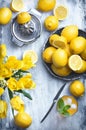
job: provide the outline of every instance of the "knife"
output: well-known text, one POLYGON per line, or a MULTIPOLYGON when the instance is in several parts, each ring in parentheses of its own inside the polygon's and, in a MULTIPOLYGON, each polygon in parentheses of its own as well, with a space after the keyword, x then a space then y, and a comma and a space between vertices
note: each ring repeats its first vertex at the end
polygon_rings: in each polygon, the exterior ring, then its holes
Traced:
POLYGON ((50 112, 54 106, 57 101, 57 100, 60 95, 66 84, 66 82, 59 90, 53 100, 53 102, 50 107, 49 109, 41 121, 41 124, 43 122, 50 112))

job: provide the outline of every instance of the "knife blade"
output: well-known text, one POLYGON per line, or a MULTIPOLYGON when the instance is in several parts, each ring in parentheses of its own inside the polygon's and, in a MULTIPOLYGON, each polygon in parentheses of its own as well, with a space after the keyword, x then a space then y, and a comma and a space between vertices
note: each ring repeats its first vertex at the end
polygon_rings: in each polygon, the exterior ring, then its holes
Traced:
POLYGON ((63 86, 62 84, 62 86, 57 93, 53 100, 53 102, 50 107, 46 114, 45 115, 42 119, 40 123, 42 123, 48 115, 54 106, 57 100, 60 95, 66 84, 65 82, 63 86))

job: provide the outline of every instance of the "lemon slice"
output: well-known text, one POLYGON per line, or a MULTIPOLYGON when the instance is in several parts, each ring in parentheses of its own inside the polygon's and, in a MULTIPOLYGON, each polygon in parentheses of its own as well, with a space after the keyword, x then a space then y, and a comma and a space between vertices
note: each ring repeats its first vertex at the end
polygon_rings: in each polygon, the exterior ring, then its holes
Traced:
POLYGON ((62 6, 56 6, 53 11, 54 15, 59 19, 57 20, 63 20, 67 17, 68 11, 66 7, 62 6))
POLYGON ((22 10, 24 6, 23 0, 12 0, 11 4, 10 5, 11 10, 14 12, 18 12, 22 10))
POLYGON ((73 55, 69 57, 68 64, 70 68, 74 71, 77 71, 81 69, 83 64, 83 62, 80 56, 78 55, 73 55))
POLYGON ((34 64, 38 61, 38 57, 35 51, 31 50, 26 50, 28 51, 25 51, 23 55, 23 59, 28 59, 32 60, 33 65, 34 64))

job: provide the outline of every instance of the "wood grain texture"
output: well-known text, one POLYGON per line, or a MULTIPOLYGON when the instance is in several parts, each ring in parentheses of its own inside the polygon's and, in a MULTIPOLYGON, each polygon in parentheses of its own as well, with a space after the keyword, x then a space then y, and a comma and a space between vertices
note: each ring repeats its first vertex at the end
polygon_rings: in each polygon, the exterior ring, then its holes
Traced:
MULTIPOLYGON (((57 92, 64 82, 62 80, 55 78, 49 74, 45 67, 44 67, 41 56, 41 53, 43 45, 51 33, 45 30, 44 27, 44 20, 47 16, 52 14, 52 12, 47 12, 49 13, 41 13, 41 17, 42 27, 43 27, 41 35, 34 43, 26 45, 22 47, 19 47, 12 42, 11 29, 11 24, 9 23, 8 25, 2 26, 0 24, 0 35, 1 33, 1 28, 2 30, 2 34, 0 42, 5 43, 7 47, 7 54, 10 55, 14 55, 18 57, 20 59, 22 56, 24 51, 28 49, 34 50, 37 52, 39 60, 38 60, 36 68, 32 69, 31 72, 33 76, 33 78, 36 83, 37 84, 36 89, 32 90, 29 91, 33 98, 33 100, 31 101, 24 97, 22 97, 25 103, 26 111, 32 116, 33 120, 33 121, 32 125, 28 128, 25 130, 86 130, 86 94, 82 97, 78 99, 79 104, 79 108, 77 113, 73 116, 68 118, 61 118, 58 114, 56 110, 56 105, 53 109, 49 115, 46 119, 42 124, 40 122, 43 116, 44 116, 51 104, 54 96, 55 96, 57 92)), ((67 6, 68 10, 68 16, 64 21, 60 21, 59 24, 59 28, 66 26, 66 25, 75 24, 81 29, 85 31, 86 31, 86 0, 57 0, 57 5, 62 5, 67 6)), ((23 130, 17 127, 16 127, 13 121, 13 119, 9 102, 9 98, 7 92, 7 90, 3 97, 8 103, 9 105, 9 109, 8 114, 6 119, 2 120, 0 120, 0 130, 23 130)), ((35 8, 37 4, 37 0, 24 0, 25 6, 25 11, 30 9, 31 7, 34 8, 35 8)), ((9 2, 10 4, 11 0, 7 1, 8 0, 0 0, 0 7, 4 6, 8 6, 9 8, 9 2)), ((69 94, 68 89, 70 81, 69 83, 68 81, 64 90, 60 96, 69 94)), ((79 79, 85 83, 86 86, 86 82, 83 78, 79 79)), ((15 16, 15 14, 12 15, 15 16)))

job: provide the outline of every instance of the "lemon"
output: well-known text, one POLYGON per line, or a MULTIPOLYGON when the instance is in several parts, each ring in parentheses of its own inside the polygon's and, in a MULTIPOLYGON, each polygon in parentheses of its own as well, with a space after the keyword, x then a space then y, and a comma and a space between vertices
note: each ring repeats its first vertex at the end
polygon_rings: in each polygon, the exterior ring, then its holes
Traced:
POLYGON ((69 25, 67 26, 62 30, 61 35, 65 37, 66 37, 67 41, 69 42, 74 38, 78 36, 78 27, 75 25, 69 25))
POLYGON ((84 51, 84 50, 86 47, 86 42, 84 37, 79 36, 75 38, 70 42, 70 48, 71 52, 75 54, 79 54, 84 51))
POLYGON ((57 67, 62 67, 66 65, 67 65, 68 61, 68 56, 66 51, 60 48, 58 49, 53 53, 52 57, 52 61, 56 68, 57 67))
POLYGON ((86 60, 86 48, 81 52, 80 56, 85 60, 86 60))
POLYGON ((56 0, 38 0, 37 8, 38 10, 46 12, 49 11, 53 10, 54 6, 55 8, 56 0))
POLYGON ((57 40, 59 35, 57 34, 52 34, 49 38, 49 43, 52 44, 55 40, 56 38, 57 40))
POLYGON ((67 66, 66 66, 59 68, 55 67, 52 63, 51 67, 52 71, 57 75, 62 76, 67 76, 71 73, 71 69, 67 66))
POLYGON ((44 61, 48 63, 52 63, 52 56, 53 54, 56 50, 56 48, 49 46, 51 47, 47 47, 43 52, 42 56, 44 61))
POLYGON ((83 95, 85 91, 85 87, 83 83, 81 81, 77 80, 73 81, 70 85, 69 89, 71 94, 72 94, 77 97, 82 96, 83 95))
POLYGON ((44 24, 45 28, 49 31, 53 31, 57 29, 59 22, 58 24, 58 20, 57 17, 56 17, 52 15, 52 16, 45 17, 47 18, 44 20, 44 24))
POLYGON ((2 7, 1 9, 0 7, 0 24, 4 24, 2 25, 7 24, 11 21, 12 15, 12 13, 10 9, 6 7, 2 7))
POLYGON ((33 64, 34 64, 38 61, 38 57, 36 52, 32 50, 29 50, 25 51, 23 55, 23 59, 27 58, 25 59, 31 59, 33 64))
POLYGON ((30 115, 25 112, 19 112, 14 118, 15 124, 20 127, 22 128, 26 128, 30 126, 32 122, 32 117, 31 119, 30 115))
POLYGON ((82 68, 83 62, 80 56, 78 55, 71 55, 68 60, 68 64, 70 68, 74 71, 78 71, 82 68))
POLYGON ((10 7, 13 12, 17 12, 22 10, 24 6, 23 0, 12 0, 11 5, 10 3, 10 7))
POLYGON ((60 111, 60 113, 63 117, 70 116, 74 115, 78 110, 78 103, 76 99, 72 96, 66 95, 63 96, 58 100, 57 105, 57 109, 59 113, 60 111), (61 105, 60 106, 60 104, 61 104, 61 105))
POLYGON ((67 41, 65 37, 57 35, 58 34, 54 34, 50 36, 49 41, 51 45, 57 48, 62 48, 62 49, 66 47, 67 41))
POLYGON ((72 54, 70 49, 69 44, 66 44, 65 48, 63 49, 66 51, 68 55, 69 58, 72 54))
POLYGON ((24 24, 30 21, 31 19, 31 15, 27 12, 22 12, 18 14, 17 17, 17 22, 20 24, 24 24))
POLYGON ((86 61, 84 60, 82 60, 82 66, 78 71, 77 69, 76 73, 82 73, 86 72, 86 61))
POLYGON ((56 6, 53 11, 54 15, 59 19, 57 20, 64 20, 67 16, 68 13, 66 12, 68 12, 66 7, 65 7, 61 5, 62 6, 56 6))

